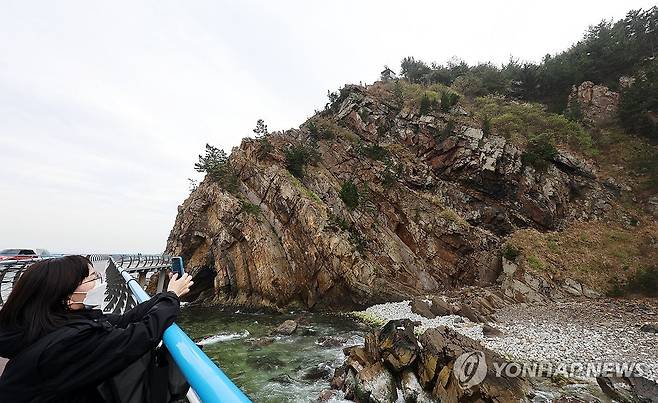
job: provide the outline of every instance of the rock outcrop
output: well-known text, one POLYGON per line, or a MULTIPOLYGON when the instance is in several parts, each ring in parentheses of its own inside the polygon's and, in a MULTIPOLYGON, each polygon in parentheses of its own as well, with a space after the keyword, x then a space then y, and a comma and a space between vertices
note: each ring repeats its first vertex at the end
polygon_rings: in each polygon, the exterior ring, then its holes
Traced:
POLYGON ((585 81, 577 87, 573 86, 569 99, 569 103, 570 107, 579 109, 583 120, 588 123, 595 125, 600 125, 611 121, 616 118, 620 100, 620 94, 603 85, 596 85, 590 81, 585 81))
POLYGON ((334 388, 344 390, 346 398, 361 402, 393 403, 398 397, 395 385, 400 384, 404 401, 429 402, 485 401, 500 402, 523 402, 531 386, 523 377, 508 377, 503 373, 497 374, 495 368, 503 368, 508 364, 503 357, 485 348, 479 343, 444 326, 426 330, 420 337, 416 337, 413 323, 407 320, 389 321, 381 330, 369 335, 365 340, 378 340, 374 347, 358 346, 345 349, 347 357, 344 365, 336 369, 331 384, 334 388), (406 358, 390 360, 391 355, 406 358))
POLYGON ((167 252, 184 257, 188 268, 213 292, 197 294, 211 302, 253 306, 354 307, 436 293, 463 285, 486 285, 494 282, 502 271, 500 248, 506 236, 520 228, 532 227, 541 230, 559 230, 575 219, 599 219, 602 215, 601 202, 613 197, 598 181, 595 171, 587 162, 561 149, 544 171, 522 162, 523 149, 502 137, 484 134, 472 117, 435 111, 423 116, 410 109, 398 106, 380 83, 370 87, 347 86, 332 105, 301 128, 267 135, 268 150, 262 140, 244 139, 228 159, 238 175, 238 191, 228 192, 208 176, 181 206, 167 244, 167 252), (321 155, 318 163, 305 166, 305 176, 296 179, 286 167, 285 149, 293 145, 311 146, 321 155), (349 207, 341 198, 341 187, 349 180, 359 189, 358 205, 349 207), (315 133, 320 125, 329 133, 320 137, 315 133))

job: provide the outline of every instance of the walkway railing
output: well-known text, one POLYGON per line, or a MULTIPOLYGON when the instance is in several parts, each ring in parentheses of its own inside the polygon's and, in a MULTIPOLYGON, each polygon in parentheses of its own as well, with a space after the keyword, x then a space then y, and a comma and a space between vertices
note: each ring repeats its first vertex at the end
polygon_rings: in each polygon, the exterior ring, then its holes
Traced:
MULTIPOLYGON (((247 397, 209 358, 177 325, 173 324, 164 331, 163 342, 167 348, 196 395, 205 403, 245 403, 250 401, 247 397)), ((149 267, 156 270, 161 269, 164 263, 164 258, 159 263, 157 258, 149 259, 143 256, 141 260, 146 266, 139 266, 135 263, 135 259, 119 259, 119 262, 127 262, 126 267, 120 265, 110 257, 109 264, 116 265, 127 285, 130 289, 135 299, 140 303, 151 299, 131 273, 137 271, 143 267, 149 267)))
POLYGON ((26 267, 38 260, 6 260, 0 262, 0 306, 2 306, 16 283, 22 274, 26 267))

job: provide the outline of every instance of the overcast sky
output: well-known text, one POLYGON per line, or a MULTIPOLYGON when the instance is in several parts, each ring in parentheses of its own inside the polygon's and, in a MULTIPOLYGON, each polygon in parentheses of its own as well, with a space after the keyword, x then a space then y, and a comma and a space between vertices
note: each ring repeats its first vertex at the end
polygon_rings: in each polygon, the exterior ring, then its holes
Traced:
POLYGON ((587 26, 606 18, 621 19, 630 8, 649 8, 653 1, 395 1, 260 1, 0 1, 0 247, 41 247, 60 252, 162 252, 180 203, 189 195, 187 177, 200 178, 192 167, 207 142, 229 150, 250 134, 258 118, 264 118, 271 131, 295 127, 326 103, 326 93, 347 83, 374 82, 385 64, 399 71, 399 60, 409 55, 428 61, 444 62, 456 55, 473 64, 480 61, 506 62, 511 54, 523 60, 539 61, 544 54, 558 52, 580 38, 587 26))

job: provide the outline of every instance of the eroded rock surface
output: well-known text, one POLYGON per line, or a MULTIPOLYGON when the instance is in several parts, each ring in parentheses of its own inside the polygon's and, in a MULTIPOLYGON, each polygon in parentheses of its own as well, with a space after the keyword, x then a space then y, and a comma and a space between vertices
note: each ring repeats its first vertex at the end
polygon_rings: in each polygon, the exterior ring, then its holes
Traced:
POLYGON ((177 219, 168 240, 167 252, 184 257, 188 268, 196 275, 204 274, 203 284, 213 292, 195 294, 209 302, 271 307, 298 306, 306 308, 339 307, 356 308, 371 304, 433 294, 465 285, 486 285, 495 282, 501 271, 500 247, 506 236, 520 228, 532 227, 541 230, 559 230, 575 219, 599 219, 612 196, 596 179, 596 171, 586 162, 562 150, 543 172, 521 162, 522 150, 502 137, 484 134, 479 128, 456 124, 453 131, 442 135, 453 115, 436 112, 421 116, 408 109, 400 109, 373 87, 348 86, 331 107, 317 117, 334 124, 334 137, 314 142, 307 126, 267 136, 273 150, 264 153, 260 141, 246 138, 232 153, 229 161, 238 173, 239 190, 231 194, 207 177, 179 208, 177 219), (305 167, 306 174, 301 180, 292 176, 286 168, 285 147, 298 144, 311 144, 321 155, 320 162, 305 167), (350 180, 359 187, 359 205, 352 211, 340 198, 341 185, 350 180), (386 150, 384 158, 370 158, 364 148, 378 146, 386 150))
POLYGON ((612 121, 616 117, 620 100, 620 94, 603 85, 596 85, 590 81, 584 81, 578 87, 574 86, 569 97, 569 102, 572 107, 576 103, 578 104, 584 120, 592 124, 597 125, 612 121))

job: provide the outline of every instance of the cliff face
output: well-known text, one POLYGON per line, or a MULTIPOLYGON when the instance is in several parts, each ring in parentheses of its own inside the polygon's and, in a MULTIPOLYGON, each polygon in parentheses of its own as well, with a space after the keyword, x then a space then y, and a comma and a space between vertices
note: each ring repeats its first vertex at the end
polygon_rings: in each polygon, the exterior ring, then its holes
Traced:
POLYGON ((247 138, 231 154, 230 163, 239 173, 239 192, 229 193, 207 177, 179 208, 177 219, 168 240, 167 252, 184 257, 188 266, 213 291, 203 294, 213 301, 255 306, 352 307, 432 293, 465 285, 490 285, 500 275, 501 246, 506 237, 518 229, 559 230, 575 219, 597 220, 610 206, 611 194, 599 183, 594 169, 569 152, 560 150, 542 171, 523 161, 523 150, 501 136, 485 135, 462 105, 453 107, 450 113, 435 111, 420 116, 417 109, 399 106, 380 84, 369 87, 346 86, 337 101, 313 120, 332 135, 313 142, 308 123, 297 129, 266 136, 273 149, 265 152, 262 141, 247 138), (290 145, 311 144, 321 156, 317 164, 306 166, 306 174, 298 180, 287 170, 284 149, 290 145), (355 209, 348 208, 340 196, 341 186, 351 180, 359 190, 359 202, 355 209))

